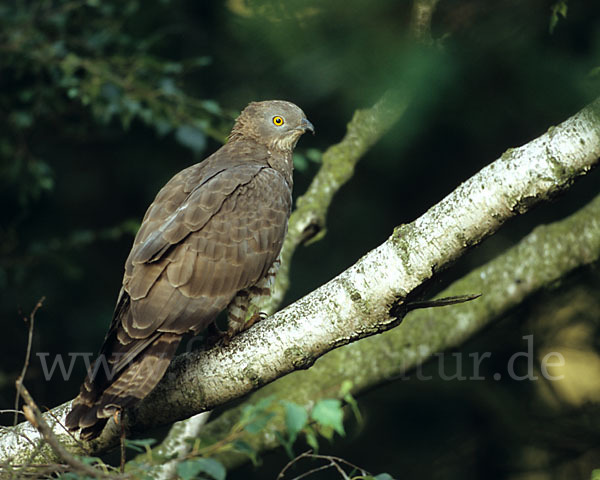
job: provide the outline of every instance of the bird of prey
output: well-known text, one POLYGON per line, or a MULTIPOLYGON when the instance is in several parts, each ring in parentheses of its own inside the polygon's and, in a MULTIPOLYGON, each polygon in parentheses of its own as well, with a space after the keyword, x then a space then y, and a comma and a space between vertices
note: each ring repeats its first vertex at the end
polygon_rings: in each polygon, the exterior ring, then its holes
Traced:
POLYGON ((226 144, 203 161, 179 172, 161 189, 146 213, 126 262, 123 281, 111 324, 97 359, 92 366, 66 419, 66 426, 72 430, 81 429, 80 438, 89 441, 100 434, 109 417, 143 399, 162 378, 183 336, 188 333, 197 334, 207 328, 222 310, 228 308, 229 329, 233 332, 240 331, 256 298, 269 293, 287 227, 292 201, 292 152, 301 134, 315 130, 300 108, 287 101, 274 100, 250 103, 237 118, 226 144))

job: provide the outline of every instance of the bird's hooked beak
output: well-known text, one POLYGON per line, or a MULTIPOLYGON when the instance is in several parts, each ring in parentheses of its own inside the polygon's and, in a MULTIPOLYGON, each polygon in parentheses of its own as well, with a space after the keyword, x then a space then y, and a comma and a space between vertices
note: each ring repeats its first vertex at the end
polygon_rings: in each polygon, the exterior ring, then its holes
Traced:
POLYGON ((313 124, 307 119, 306 118, 302 118, 301 123, 299 129, 300 129, 304 132, 309 131, 314 135, 315 131, 313 124))

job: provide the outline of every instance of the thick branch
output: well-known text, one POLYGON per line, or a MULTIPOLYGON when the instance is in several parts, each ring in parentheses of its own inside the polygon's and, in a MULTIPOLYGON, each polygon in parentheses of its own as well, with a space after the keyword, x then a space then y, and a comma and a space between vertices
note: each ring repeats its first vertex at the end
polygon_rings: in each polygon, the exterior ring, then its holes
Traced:
MULTIPOLYGON (((130 413, 130 429, 139 430, 185 418, 248 393, 294 370, 308 367, 320 356, 338 346, 390 329, 401 320, 390 313, 411 292, 433 275, 433 271, 449 264, 468 248, 495 232, 505 221, 568 187, 575 178, 589 171, 597 162, 600 155, 600 98, 571 118, 525 146, 511 150, 467 181, 413 223, 397 228, 389 239, 330 282, 237 337, 227 346, 218 346, 210 350, 183 355, 175 359, 168 373, 152 394, 130 413)), ((24 434, 36 443, 37 433, 29 424, 22 424, 12 429, 6 429, 0 436, 0 460, 21 462, 32 454, 31 443, 23 439, 24 434)), ((100 439, 85 447, 97 453, 116 443, 117 433, 108 427, 100 439)), ((463 321, 456 325, 456 336, 465 335, 463 321)), ((69 404, 54 409, 62 419, 69 404)), ((69 441, 69 437, 58 427, 56 433, 69 441)), ((419 325, 431 335, 430 325, 419 325)), ((442 338, 436 348, 444 348, 442 338)))
POLYGON ((177 467, 182 458, 192 450, 193 440, 200 437, 200 433, 203 429, 210 416, 210 412, 207 411, 181 421, 174 423, 170 429, 168 434, 158 447, 153 448, 153 455, 157 458, 167 458, 171 459, 153 467, 152 471, 147 472, 155 480, 176 478, 177 467))
POLYGON ((46 422, 41 412, 28 391, 19 378, 16 383, 19 392, 27 404, 23 406, 24 414, 30 424, 36 428, 44 440, 62 460, 64 460, 74 471, 82 473, 92 478, 117 478, 117 477, 101 471, 88 464, 81 461, 71 454, 58 440, 51 429, 46 422))
MULTIPOLYGON (((276 381, 251 395, 244 403, 229 410, 203 428, 202 434, 209 438, 219 438, 229 433, 232 426, 239 421, 243 407, 271 395, 309 407, 320 399, 336 396, 345 381, 353 382, 352 393, 357 394, 385 381, 403 376, 412 368, 424 362, 435 353, 458 346, 482 328, 501 317, 527 297, 551 285, 580 266, 587 265, 600 260, 600 195, 586 206, 568 218, 550 225, 538 227, 511 249, 461 279, 439 294, 440 298, 468 292, 481 292, 482 296, 477 301, 442 309, 419 310, 407 316, 402 325, 383 334, 369 337, 332 351, 321 357, 310 370, 294 372, 276 381)), ((283 419, 276 417, 258 434, 246 434, 241 439, 249 444, 258 452, 279 446, 274 432, 284 430, 283 419)), ((230 469, 248 460, 245 455, 237 453, 225 453, 219 459, 230 469)))

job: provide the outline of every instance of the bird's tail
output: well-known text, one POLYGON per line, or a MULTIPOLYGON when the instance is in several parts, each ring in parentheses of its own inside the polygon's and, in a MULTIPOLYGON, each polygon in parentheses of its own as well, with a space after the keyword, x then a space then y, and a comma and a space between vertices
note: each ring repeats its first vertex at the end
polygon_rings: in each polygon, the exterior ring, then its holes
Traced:
POLYGON ((107 363, 102 353, 93 364, 84 383, 81 387, 79 394, 73 402, 71 410, 66 418, 66 425, 68 429, 73 430, 81 429, 80 438, 84 440, 91 440, 99 436, 108 419, 118 411, 127 408, 145 397, 158 383, 164 374, 181 340, 181 336, 169 333, 162 333, 123 365, 122 359, 115 360, 112 354, 107 363), (115 366, 113 375, 104 368, 109 364, 115 366))

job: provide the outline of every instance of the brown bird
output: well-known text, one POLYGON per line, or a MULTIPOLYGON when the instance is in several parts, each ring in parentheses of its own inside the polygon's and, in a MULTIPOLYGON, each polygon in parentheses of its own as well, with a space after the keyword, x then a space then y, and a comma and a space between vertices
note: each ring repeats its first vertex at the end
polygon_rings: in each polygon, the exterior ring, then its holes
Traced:
POLYGON ((249 104, 238 117, 226 144, 202 162, 179 172, 162 188, 146 213, 125 265, 125 274, 110 328, 96 360, 92 366, 66 419, 66 426, 72 430, 81 429, 80 438, 89 441, 100 434, 109 417, 143 399, 162 378, 184 334, 197 334, 207 328, 227 306, 230 333, 242 330, 258 297, 267 294, 278 264, 278 258, 286 232, 292 199, 292 152, 301 134, 315 130, 300 108, 287 101, 263 101, 249 104))

